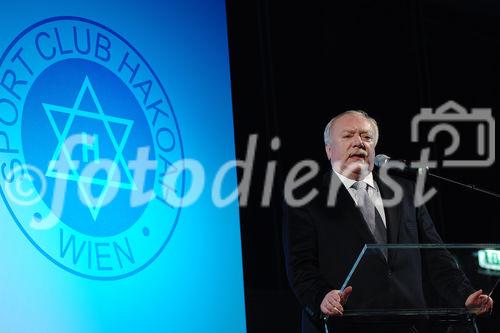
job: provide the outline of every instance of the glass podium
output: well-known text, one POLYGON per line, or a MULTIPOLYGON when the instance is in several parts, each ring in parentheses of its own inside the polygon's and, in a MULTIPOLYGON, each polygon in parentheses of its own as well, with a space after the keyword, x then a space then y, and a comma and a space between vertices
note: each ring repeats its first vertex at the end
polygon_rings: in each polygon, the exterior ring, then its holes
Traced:
POLYGON ((348 286, 352 287, 352 291, 344 306, 344 315, 336 320, 344 322, 363 323, 395 323, 430 322, 447 324, 451 326, 472 323, 481 308, 472 306, 466 307, 465 300, 475 290, 482 289, 484 294, 494 294, 500 278, 500 244, 389 244, 385 245, 367 244, 363 248, 346 277, 339 291, 343 292, 348 286))

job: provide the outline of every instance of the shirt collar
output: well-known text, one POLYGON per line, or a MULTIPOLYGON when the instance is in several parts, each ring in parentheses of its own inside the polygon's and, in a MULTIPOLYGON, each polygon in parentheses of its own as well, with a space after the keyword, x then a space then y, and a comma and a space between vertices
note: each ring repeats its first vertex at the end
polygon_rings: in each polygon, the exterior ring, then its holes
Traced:
MULTIPOLYGON (((346 177, 335 170, 333 169, 335 173, 339 178, 347 189, 350 189, 355 182, 357 182, 357 181, 346 177)), ((376 189, 375 184, 374 186, 374 181, 372 172, 370 172, 364 179, 360 180, 368 184, 371 188, 376 189)))

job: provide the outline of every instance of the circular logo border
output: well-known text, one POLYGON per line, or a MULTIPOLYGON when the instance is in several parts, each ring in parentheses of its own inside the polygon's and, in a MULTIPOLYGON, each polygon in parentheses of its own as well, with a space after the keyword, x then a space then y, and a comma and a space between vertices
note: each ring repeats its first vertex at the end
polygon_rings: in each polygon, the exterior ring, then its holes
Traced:
MULTIPOLYGON (((144 58, 141 53, 124 38, 116 32, 102 24, 92 20, 75 16, 57 16, 42 20, 24 29, 8 46, 0 58, 0 66, 4 63, 5 59, 13 47, 29 32, 47 23, 69 20, 78 21, 94 25, 110 33, 127 45, 141 60, 146 66, 155 79, 165 97, 173 116, 176 129, 179 134, 179 144, 181 157, 184 158, 184 151, 182 141, 181 133, 176 116, 169 97, 164 88, 161 82, 149 64, 144 58)), ((112 276, 96 276, 82 273, 68 267, 57 261, 41 248, 30 236, 18 220, 9 204, 4 192, 0 186, 0 194, 8 211, 21 231, 34 247, 48 259, 59 267, 66 271, 81 277, 93 280, 100 280, 104 281, 124 279, 141 271, 155 261, 162 252, 170 240, 175 230, 180 217, 181 210, 181 206, 178 207, 176 215, 170 231, 165 240, 158 250, 151 258, 136 269, 120 275, 112 276)), ((181 193, 184 193, 185 187, 185 177, 182 177, 181 186, 181 193)))

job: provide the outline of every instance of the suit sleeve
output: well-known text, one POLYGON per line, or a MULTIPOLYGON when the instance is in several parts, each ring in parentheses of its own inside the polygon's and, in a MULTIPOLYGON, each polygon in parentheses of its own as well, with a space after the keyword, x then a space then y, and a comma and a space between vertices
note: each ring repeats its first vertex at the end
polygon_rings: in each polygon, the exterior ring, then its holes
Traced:
POLYGON ((284 214, 283 240, 288 280, 292 289, 305 311, 314 319, 320 319, 322 315, 320 308, 321 303, 325 295, 333 289, 321 276, 319 269, 318 256, 317 231, 311 218, 305 208, 297 208, 285 207, 284 214))
MULTIPOLYGON (((449 251, 445 249, 429 249, 424 251, 422 256, 426 270, 434 287, 447 302, 451 306, 464 306, 468 296, 475 291, 468 279, 459 266, 449 251)), ((421 206, 416 209, 417 213, 417 219, 419 226, 419 233, 420 243, 435 243, 439 244, 444 243, 437 232, 430 216, 425 206, 421 206)))

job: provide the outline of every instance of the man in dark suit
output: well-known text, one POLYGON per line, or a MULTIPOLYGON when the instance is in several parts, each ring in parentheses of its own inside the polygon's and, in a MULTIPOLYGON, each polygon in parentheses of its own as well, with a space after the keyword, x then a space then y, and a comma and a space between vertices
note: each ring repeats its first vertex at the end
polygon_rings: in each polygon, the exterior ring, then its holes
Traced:
MULTIPOLYGON (((476 292, 448 255, 427 255, 416 250, 411 255, 399 256, 393 251, 378 251, 369 266, 370 274, 370 283, 363 284, 356 288, 348 287, 341 292, 340 288, 364 245, 368 243, 442 243, 425 206, 416 207, 414 203, 414 186, 412 182, 396 177, 390 177, 400 190, 401 200, 393 207, 384 207, 383 200, 392 198, 398 193, 381 179, 374 168, 375 147, 378 140, 378 128, 375 120, 362 111, 347 111, 333 118, 325 129, 325 150, 333 168, 317 189, 317 195, 308 203, 299 207, 287 207, 285 214, 284 243, 287 271, 291 287, 303 307, 302 332, 322 332, 324 328, 323 318, 342 316, 348 296, 350 306, 387 308, 396 307, 424 307, 426 303, 423 289, 422 270, 427 271, 437 291, 451 304, 477 308, 477 314, 489 312, 493 305, 492 299, 480 290, 476 292)), ((374 325, 368 328, 350 326, 344 329, 352 333, 355 329, 368 332, 375 332, 374 325)), ((409 327, 399 331, 408 332, 409 327)))

